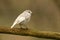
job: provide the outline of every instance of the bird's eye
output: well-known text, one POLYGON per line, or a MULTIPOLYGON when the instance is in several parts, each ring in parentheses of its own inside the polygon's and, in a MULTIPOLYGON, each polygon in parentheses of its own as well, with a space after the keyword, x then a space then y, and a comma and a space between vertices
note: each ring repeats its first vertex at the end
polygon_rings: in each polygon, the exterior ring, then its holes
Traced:
POLYGON ((26 10, 26 12, 31 13, 33 13, 29 10, 26 10))
POLYGON ((31 11, 27 12, 30 13, 30 12, 31 11))

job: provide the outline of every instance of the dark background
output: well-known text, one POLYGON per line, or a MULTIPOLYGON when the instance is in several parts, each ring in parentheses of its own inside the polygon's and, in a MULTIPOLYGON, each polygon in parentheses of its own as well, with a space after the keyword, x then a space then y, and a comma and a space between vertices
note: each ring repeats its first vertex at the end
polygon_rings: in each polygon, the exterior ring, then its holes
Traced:
MULTIPOLYGON (((60 32, 60 0, 0 0, 0 26, 5 26, 10 28, 10 27, 13 23, 17 16, 25 10, 28 9, 32 11, 33 13, 32 14, 31 21, 27 24, 29 28, 30 28, 43 31, 49 31, 60 32)), ((52 39, 48 39, 38 38, 26 36, 10 35, 8 34, 0 34, 0 40, 54 40, 52 39)), ((17 27, 19 27, 19 25, 14 26, 17 27)), ((7 31, 8 31, 8 30, 7 29, 7 31)))

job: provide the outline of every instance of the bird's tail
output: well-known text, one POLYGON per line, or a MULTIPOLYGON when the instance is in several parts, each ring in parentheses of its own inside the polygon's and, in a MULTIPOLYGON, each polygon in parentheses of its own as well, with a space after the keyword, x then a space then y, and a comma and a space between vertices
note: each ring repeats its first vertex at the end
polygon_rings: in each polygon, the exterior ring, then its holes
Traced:
POLYGON ((12 28, 16 25, 17 21, 16 23, 15 21, 11 27, 12 28))

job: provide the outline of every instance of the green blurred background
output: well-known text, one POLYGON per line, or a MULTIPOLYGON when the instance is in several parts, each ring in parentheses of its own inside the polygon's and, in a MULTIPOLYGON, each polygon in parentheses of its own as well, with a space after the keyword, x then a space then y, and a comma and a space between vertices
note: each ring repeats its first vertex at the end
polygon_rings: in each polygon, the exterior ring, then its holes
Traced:
MULTIPOLYGON (((25 10, 28 9, 32 11, 33 12, 32 15, 31 20, 27 25, 29 28, 43 31, 49 31, 60 32, 60 0, 0 0, 0 26, 2 26, 9 27, 10 29, 10 27, 13 23, 17 16, 25 10)), ((48 39, 38 38, 26 36, 10 35, 11 34, 0 34, 0 40, 54 40, 52 39, 48 39)), ((19 27, 19 25, 17 25, 14 27, 19 27)), ((8 31, 8 30, 7 29, 7 31, 8 31)))

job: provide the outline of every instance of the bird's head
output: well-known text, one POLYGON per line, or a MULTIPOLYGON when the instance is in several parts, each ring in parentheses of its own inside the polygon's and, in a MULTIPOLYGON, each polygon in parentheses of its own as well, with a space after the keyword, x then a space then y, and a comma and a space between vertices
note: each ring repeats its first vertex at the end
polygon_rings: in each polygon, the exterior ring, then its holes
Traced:
POLYGON ((25 10, 25 12, 27 12, 31 14, 32 14, 32 11, 30 10, 25 10))

